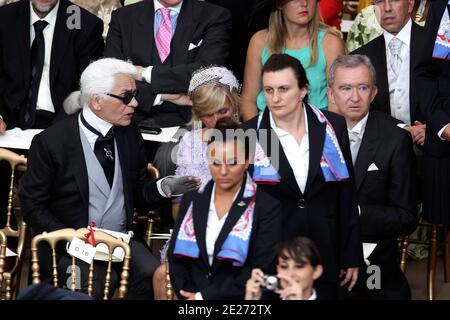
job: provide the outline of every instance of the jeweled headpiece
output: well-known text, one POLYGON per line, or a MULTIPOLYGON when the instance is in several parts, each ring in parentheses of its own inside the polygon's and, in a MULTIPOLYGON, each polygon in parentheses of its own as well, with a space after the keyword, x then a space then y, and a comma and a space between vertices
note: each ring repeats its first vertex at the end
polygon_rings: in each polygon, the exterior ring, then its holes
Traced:
POLYGON ((197 88, 205 84, 219 84, 230 87, 230 91, 235 90, 239 92, 240 88, 239 82, 231 71, 224 67, 214 66, 210 66, 198 70, 194 72, 191 78, 189 85, 188 94, 190 94, 197 88))

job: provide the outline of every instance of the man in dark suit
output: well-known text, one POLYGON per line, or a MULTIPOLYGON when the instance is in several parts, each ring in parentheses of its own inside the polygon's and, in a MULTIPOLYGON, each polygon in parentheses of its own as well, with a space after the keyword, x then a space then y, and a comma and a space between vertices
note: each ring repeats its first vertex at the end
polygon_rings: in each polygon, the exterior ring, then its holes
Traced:
POLYGON ((419 60, 419 52, 420 48, 419 41, 423 36, 423 28, 413 22, 410 17, 414 4, 414 0, 373 0, 376 9, 380 11, 380 25, 384 30, 383 34, 353 52, 357 54, 362 54, 369 57, 377 73, 377 82, 378 92, 372 103, 372 110, 383 111, 402 122, 398 125, 411 133, 414 143, 423 146, 425 137, 425 117, 419 102, 419 89, 416 85, 413 71, 419 60))
POLYGON ((228 44, 231 25, 231 16, 228 10, 211 4, 195 0, 149 0, 126 6, 113 12, 108 33, 104 55, 130 61, 135 65, 145 67, 140 69, 142 77, 137 85, 139 93, 137 97, 140 107, 136 113, 135 118, 139 125, 141 120, 151 118, 150 124, 166 127, 186 124, 190 120, 191 114, 190 101, 186 96, 192 72, 203 66, 214 64, 224 65, 228 55, 228 44))
POLYGON ((361 232, 365 254, 366 265, 361 268, 356 291, 364 294, 373 299, 411 299, 411 292, 406 277, 400 269, 398 254, 398 236, 410 235, 418 225, 418 210, 414 177, 416 164, 411 137, 407 132, 396 126, 396 120, 386 114, 376 111, 369 111, 370 104, 378 92, 375 83, 375 71, 368 57, 361 55, 339 56, 330 67, 330 72, 328 92, 330 98, 336 105, 341 113, 346 119, 355 174, 355 180, 359 204, 361 232), (380 267, 378 282, 370 279, 373 272, 366 270, 371 265, 380 267))
POLYGON ((0 133, 7 128, 21 127, 22 129, 35 128, 46 128, 54 121, 62 118, 65 114, 62 107, 63 102, 70 92, 76 90, 81 73, 90 62, 101 56, 104 46, 102 35, 103 29, 103 22, 92 14, 66 0, 24 0, 0 7, 0 114, 3 118, 0 122, 0 133))
POLYGON ((436 0, 431 3, 424 30, 425 36, 420 49, 420 62, 415 70, 417 85, 421 92, 420 96, 427 118, 427 128, 425 140, 425 151, 424 172, 425 179, 423 211, 424 219, 432 223, 450 225, 450 197, 448 197, 449 190, 450 146, 450 61, 444 57, 437 55, 435 49, 437 47, 438 33, 440 37, 447 35, 447 40, 450 33, 446 19, 450 13, 450 6, 447 1, 440 1, 436 0))
MULTIPOLYGON (((64 228, 77 228, 85 227, 93 221, 98 227, 124 233, 131 230, 134 206, 141 203, 155 206, 173 194, 180 194, 197 188, 198 180, 191 177, 167 177, 154 182, 147 173, 147 163, 144 156, 141 136, 135 124, 131 122, 133 112, 138 104, 135 98, 136 88, 134 78, 136 71, 134 65, 115 59, 101 59, 88 66, 81 76, 80 83, 80 91, 71 95, 69 101, 75 108, 70 113, 82 107, 82 112, 72 115, 52 126, 34 138, 28 156, 28 168, 22 179, 21 192, 21 202, 24 219, 31 227, 34 233, 48 232, 64 228)), ((134 237, 130 242, 132 253, 129 296, 136 298, 149 298, 152 294, 152 274, 158 263, 144 244, 134 237)), ((81 264, 82 289, 87 289, 87 275, 90 269, 87 264, 81 264)), ((58 261, 64 275, 71 260, 64 256, 58 261)), ((105 275, 99 274, 94 289, 94 296, 98 297, 102 291, 100 278, 105 275)), ((117 274, 112 274, 112 287, 117 284, 117 274)), ((105 269, 105 265, 100 265, 99 269, 105 269)))

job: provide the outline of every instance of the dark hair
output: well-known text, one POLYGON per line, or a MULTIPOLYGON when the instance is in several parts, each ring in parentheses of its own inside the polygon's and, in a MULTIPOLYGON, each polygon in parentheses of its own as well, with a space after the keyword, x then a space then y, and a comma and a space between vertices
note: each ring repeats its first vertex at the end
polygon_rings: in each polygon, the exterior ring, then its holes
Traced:
MULTIPOLYGON (((299 60, 287 54, 272 54, 269 58, 264 65, 262 69, 262 74, 270 72, 275 72, 283 70, 290 68, 294 73, 297 80, 298 87, 301 89, 308 86, 309 82, 306 75, 306 71, 299 60)), ((308 96, 306 95, 303 101, 308 102, 308 96)))
POLYGON ((213 132, 208 139, 208 145, 216 141, 224 143, 239 141, 243 144, 244 150, 245 160, 248 160, 250 156, 250 145, 248 137, 245 135, 243 130, 239 128, 239 123, 230 117, 224 117, 217 120, 214 130, 212 130, 213 132))
POLYGON ((318 249, 314 242, 310 239, 305 237, 297 237, 292 239, 279 243, 276 248, 277 253, 280 258, 285 259, 292 258, 297 264, 304 265, 308 263, 314 268, 322 264, 321 257, 318 249))

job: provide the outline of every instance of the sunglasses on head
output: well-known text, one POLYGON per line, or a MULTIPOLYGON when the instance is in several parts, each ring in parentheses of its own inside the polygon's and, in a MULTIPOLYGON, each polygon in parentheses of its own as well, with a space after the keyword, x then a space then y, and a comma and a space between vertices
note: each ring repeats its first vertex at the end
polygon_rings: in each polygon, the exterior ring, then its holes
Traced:
POLYGON ((133 98, 135 98, 138 93, 138 91, 136 90, 134 91, 127 91, 122 95, 124 96, 119 96, 114 94, 108 93, 105 94, 112 97, 113 97, 120 100, 126 105, 127 105, 131 102, 133 98))

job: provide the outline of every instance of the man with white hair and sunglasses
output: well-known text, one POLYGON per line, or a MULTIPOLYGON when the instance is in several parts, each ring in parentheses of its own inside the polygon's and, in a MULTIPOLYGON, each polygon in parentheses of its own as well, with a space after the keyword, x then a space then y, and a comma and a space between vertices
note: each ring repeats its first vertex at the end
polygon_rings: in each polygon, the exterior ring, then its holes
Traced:
MULTIPOLYGON (((131 230, 134 207, 138 205, 157 206, 169 197, 198 189, 199 178, 190 177, 168 177, 155 181, 148 175, 142 140, 138 128, 131 120, 134 111, 138 104, 136 100, 135 68, 132 64, 116 59, 109 58, 96 61, 89 65, 83 73, 80 80, 80 91, 73 93, 64 104, 67 113, 76 113, 52 126, 34 138, 28 155, 28 168, 22 179, 21 194, 22 211, 25 220, 36 234, 66 228, 83 228, 94 222, 97 227, 119 232, 127 232, 131 230)), ((151 284, 152 274, 158 263, 146 246, 135 237, 129 242, 132 251, 129 298, 151 298, 152 290, 151 284)), ((94 298, 101 297, 104 273, 100 271, 105 265, 97 267, 98 274, 94 283, 94 298)), ((81 288, 86 290, 89 265, 81 262, 81 288)), ((66 268, 71 262, 66 255, 59 260, 60 274, 65 274, 66 268)), ((112 289, 118 282, 118 272, 112 274, 112 289)))

